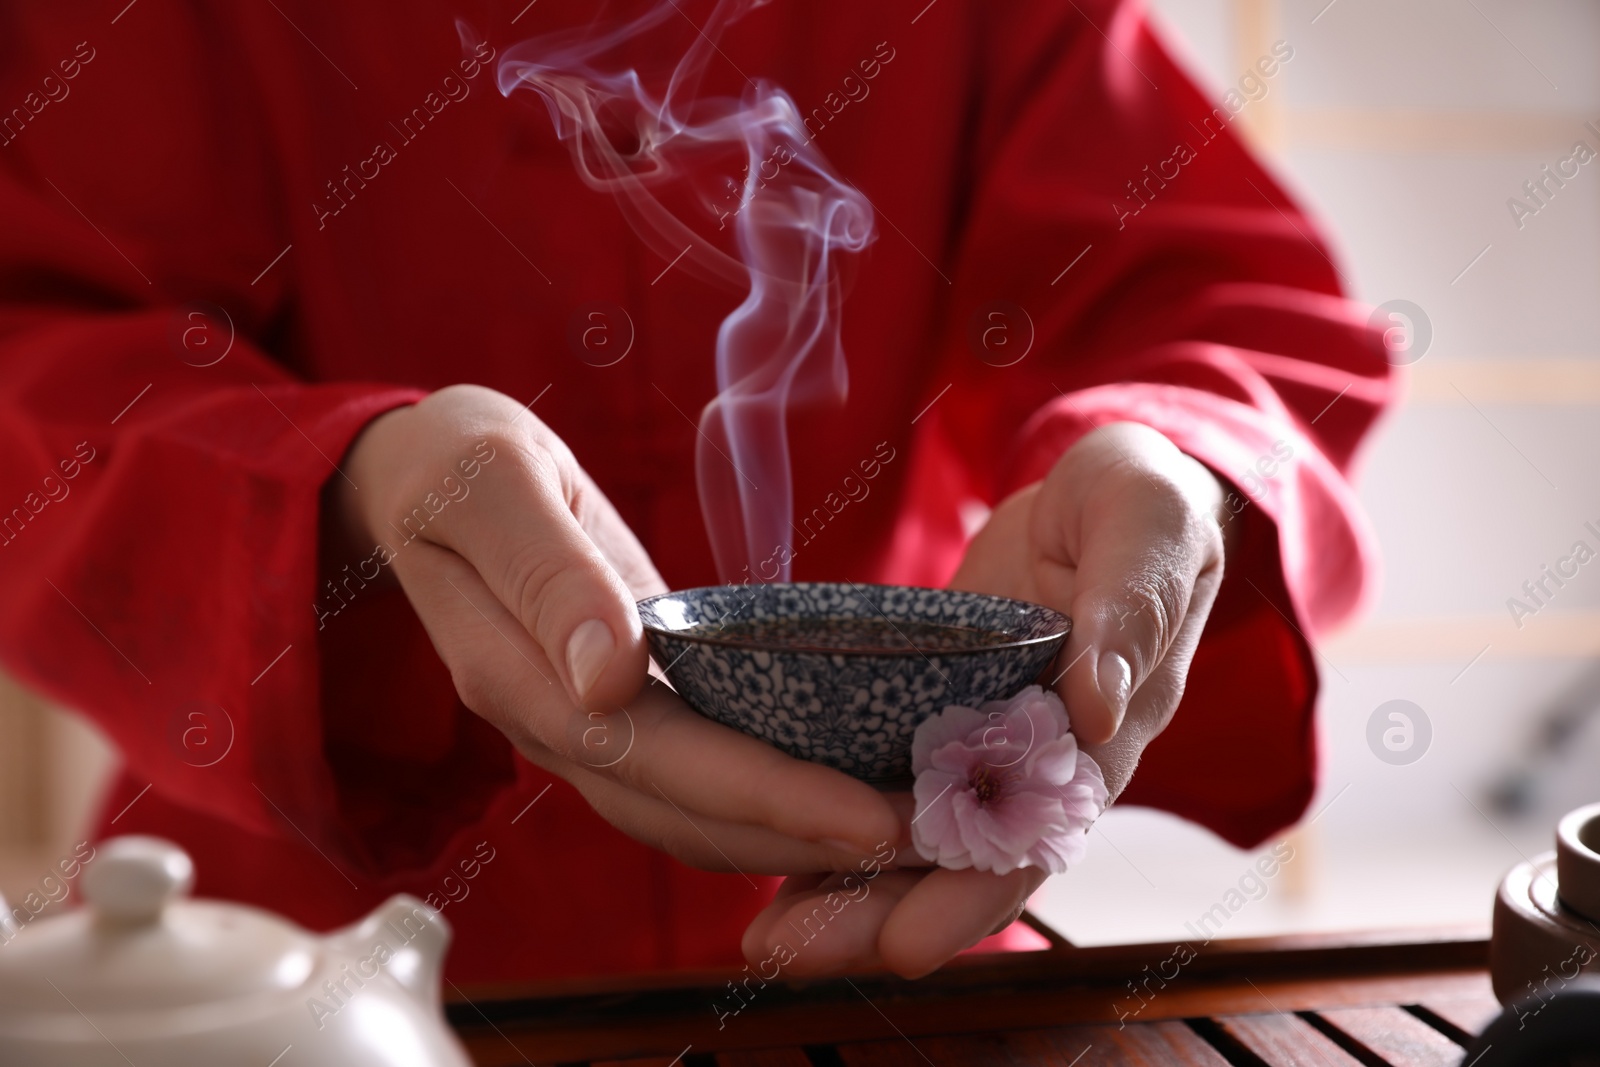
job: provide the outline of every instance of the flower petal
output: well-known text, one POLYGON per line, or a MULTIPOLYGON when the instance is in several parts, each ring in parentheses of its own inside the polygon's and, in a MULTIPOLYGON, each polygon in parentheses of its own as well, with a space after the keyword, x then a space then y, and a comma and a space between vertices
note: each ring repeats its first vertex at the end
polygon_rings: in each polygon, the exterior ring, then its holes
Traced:
POLYGON ((975 709, 956 705, 949 705, 941 712, 931 716, 920 724, 914 733, 912 745, 912 773, 919 775, 930 765, 933 752, 953 742, 964 742, 969 734, 976 728, 980 728, 986 721, 982 713, 975 709))
POLYGON ((1087 848, 1087 831, 1105 810, 1108 794, 1098 764, 1078 746, 1064 706, 1055 694, 1033 685, 1008 700, 988 702, 980 710, 951 705, 919 726, 913 744, 916 809, 911 828, 914 848, 925 859, 951 869, 971 868, 1001 874, 1032 865, 1057 874, 1079 861, 1087 848))
POLYGON ((997 848, 1014 857, 1022 857, 1042 837, 1066 832, 1071 827, 1058 798, 1031 791, 1023 791, 1005 796, 1001 802, 985 806, 982 819, 978 820, 987 838, 997 848))
POLYGON ((955 741, 945 744, 932 752, 926 769, 957 776, 964 781, 968 779, 973 771, 984 765, 983 752, 966 744, 962 741, 955 741))
MULTIPOLYGON (((971 813, 978 805, 970 792, 954 788, 940 805, 948 805, 948 822, 943 825, 944 834, 933 842, 934 862, 948 869, 963 869, 973 866, 973 859, 968 846, 969 838, 961 829, 962 823, 970 817, 971 813)), ((913 831, 914 837, 918 830, 914 827, 913 831)))
POLYGON ((986 809, 975 801, 968 798, 968 802, 956 807, 956 820, 962 842, 968 850, 971 866, 978 870, 1004 875, 1016 868, 1018 858, 998 847, 991 836, 992 830, 986 809))
POLYGON ((1059 835, 1047 835, 1041 838, 1028 853, 1028 862, 1045 870, 1052 874, 1062 873, 1081 860, 1087 849, 1088 825, 1083 830, 1059 835))
POLYGON ((967 785, 964 778, 929 770, 918 776, 913 791, 916 804, 910 828, 914 848, 923 859, 944 866, 947 858, 966 852, 960 841, 960 834, 955 822, 953 795, 967 785))
POLYGON ((1031 752, 1023 769, 1025 780, 1064 785, 1074 779, 1078 763, 1079 750, 1075 737, 1069 734, 1038 746, 1031 752))

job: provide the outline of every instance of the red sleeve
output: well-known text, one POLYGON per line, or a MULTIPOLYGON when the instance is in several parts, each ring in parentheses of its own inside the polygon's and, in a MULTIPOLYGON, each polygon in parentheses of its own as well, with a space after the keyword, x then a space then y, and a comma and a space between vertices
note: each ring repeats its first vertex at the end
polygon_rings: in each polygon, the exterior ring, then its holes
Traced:
POLYGON ((324 753, 323 672, 317 620, 319 494, 353 437, 375 414, 415 399, 416 391, 377 384, 311 384, 299 380, 252 339, 274 334, 276 349, 293 351, 292 285, 296 263, 267 192, 273 170, 267 148, 250 140, 255 106, 234 65, 204 62, 206 42, 181 14, 166 12, 125 26, 115 51, 49 25, 56 15, 12 8, 0 15, 0 99, 25 101, 40 83, 42 60, 74 60, 49 83, 60 96, 0 146, 0 456, 0 659, 20 680, 96 722, 119 748, 129 772, 168 798, 270 836, 308 835, 321 847, 342 853, 334 780, 324 753), (206 69, 204 93, 190 76, 161 79, 128 64, 155 53, 174 70, 206 69), (199 296, 227 314, 208 331, 186 309, 199 296), (195 723, 206 723, 211 749, 183 735, 195 723), (189 720, 193 708, 221 708, 208 719, 189 720))
MULTIPOLYGON (((970 494, 990 502, 1041 477, 1068 446, 1099 423, 1130 419, 1156 428, 1233 484, 1239 536, 1174 724, 1149 750, 1125 800, 1167 809, 1200 822, 1236 844, 1251 844, 1294 820, 1308 803, 1315 781, 1314 712, 1318 666, 1306 638, 1355 613, 1372 592, 1377 555, 1348 480, 1355 448, 1393 394, 1391 367, 1362 310, 1341 297, 1340 274, 1314 226, 1238 141, 1226 106, 1213 110, 1154 40, 1136 3, 985 5, 973 31, 986 34, 986 93, 976 104, 970 215, 961 230, 946 361, 950 397, 923 433, 960 468, 970 494), (1002 325, 986 349, 983 329, 1002 325)), ((1267 58, 1281 77, 1287 49, 1267 58)))

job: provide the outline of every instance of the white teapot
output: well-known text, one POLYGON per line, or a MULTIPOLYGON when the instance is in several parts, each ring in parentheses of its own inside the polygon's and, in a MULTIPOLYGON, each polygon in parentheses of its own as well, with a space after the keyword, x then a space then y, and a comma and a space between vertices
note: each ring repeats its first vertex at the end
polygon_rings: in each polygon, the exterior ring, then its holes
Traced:
MULTIPOLYGON (((440 1000, 441 971, 451 931, 441 915, 413 897, 397 894, 359 923, 324 936, 315 935, 262 910, 218 901, 185 899, 194 879, 192 861, 178 846, 160 838, 131 836, 107 840, 83 869, 81 885, 89 906, 6 930, 0 948, 0 1064, 33 1067, 417 1067, 470 1067, 470 1061, 444 1022, 440 1000)), ((0 906, 0 922, 10 923, 10 913, 0 906)))

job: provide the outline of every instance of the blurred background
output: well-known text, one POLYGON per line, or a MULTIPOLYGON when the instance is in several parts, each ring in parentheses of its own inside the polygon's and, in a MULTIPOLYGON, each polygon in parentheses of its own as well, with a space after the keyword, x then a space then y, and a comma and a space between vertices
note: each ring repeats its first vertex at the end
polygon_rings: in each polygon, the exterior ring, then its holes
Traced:
MULTIPOLYGON (((1168 43, 1218 98, 1285 41, 1294 57, 1242 93, 1250 98, 1234 122, 1298 198, 1322 218, 1353 294, 1375 305, 1405 300, 1416 308, 1395 321, 1409 379, 1407 404, 1384 424, 1368 453, 1359 488, 1384 547, 1387 576, 1377 613, 1353 631, 1321 637, 1323 780, 1308 822, 1284 838, 1294 857, 1269 879, 1248 878, 1255 859, 1174 818, 1134 809, 1112 810, 1096 829, 1087 861, 1036 896, 1033 909, 1078 944, 1189 939, 1209 911, 1208 932, 1233 937, 1285 932, 1487 923, 1495 885, 1508 867, 1551 846, 1558 815, 1600 794, 1600 558, 1535 602, 1523 589, 1583 542, 1600 554, 1600 159, 1533 201, 1524 187, 1572 156, 1576 141, 1600 151, 1600 6, 1577 0, 1309 0, 1154 0, 1154 14, 1168 43), (1507 603, 1514 596, 1533 610, 1516 619, 1507 603), (1509 199, 1540 210, 1515 218, 1509 199)), ((0 684, 0 891, 15 901, 81 837, 113 756, 89 728, 0 684)))
POLYGON ((1576 141, 1600 152, 1600 6, 1576 0, 1152 0, 1163 36, 1204 86, 1219 97, 1283 40, 1294 53, 1234 121, 1283 182, 1324 223, 1352 294, 1374 305, 1406 300, 1422 311, 1393 324, 1411 333, 1406 404, 1381 427, 1367 454, 1358 487, 1385 552, 1385 587, 1376 613, 1355 630, 1321 637, 1323 779, 1307 824, 1285 837, 1296 857, 1259 892, 1251 880, 1231 899, 1254 859, 1175 819, 1136 809, 1112 810, 1097 828, 1084 866, 1046 885, 1033 908, 1076 943, 1193 939, 1184 927, 1223 902, 1222 936, 1443 924, 1487 924, 1497 880, 1521 859, 1554 847, 1553 825, 1562 812, 1600 796, 1600 565, 1568 561, 1563 586, 1543 576, 1583 542, 1600 553, 1600 160, 1560 185, 1548 180, 1541 205, 1523 188, 1574 155, 1576 141), (1522 583, 1543 579, 1551 595, 1530 600, 1522 583), (1512 614, 1510 597, 1535 610, 1512 614), (1513 197, 1538 213, 1512 212, 1513 197))

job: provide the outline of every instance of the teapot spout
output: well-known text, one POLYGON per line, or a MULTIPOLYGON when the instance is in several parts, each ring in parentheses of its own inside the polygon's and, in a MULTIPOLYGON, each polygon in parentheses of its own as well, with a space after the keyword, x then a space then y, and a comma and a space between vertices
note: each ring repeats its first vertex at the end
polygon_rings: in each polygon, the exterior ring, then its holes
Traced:
POLYGON ((356 924, 331 932, 325 941, 331 950, 361 960, 372 960, 409 992, 418 1003, 432 1010, 440 1008, 443 963, 452 935, 449 923, 438 911, 409 894, 396 894, 356 924))

